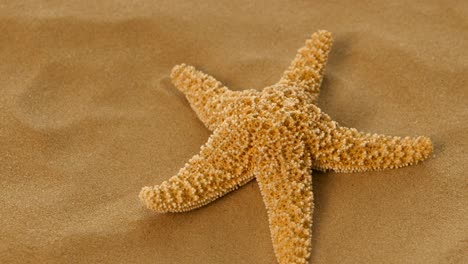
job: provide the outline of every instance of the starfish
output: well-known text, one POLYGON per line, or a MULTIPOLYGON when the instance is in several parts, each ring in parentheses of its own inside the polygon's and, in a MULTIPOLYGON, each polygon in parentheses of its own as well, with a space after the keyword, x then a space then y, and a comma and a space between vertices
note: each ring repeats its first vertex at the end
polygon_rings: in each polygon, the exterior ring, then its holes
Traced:
POLYGON ((175 66, 171 73, 172 82, 184 94, 199 118, 213 133, 197 155, 193 156, 177 174, 159 185, 142 188, 139 196, 149 209, 159 212, 185 212, 205 205, 256 178, 267 210, 273 248, 279 264, 306 263, 310 254, 313 205, 312 180, 312 169, 324 171, 331 170, 338 172, 358 172, 397 168, 417 163, 428 157, 432 150, 432 143, 428 137, 396 137, 363 133, 351 128, 341 126, 316 106, 325 67, 332 44, 332 34, 321 29, 310 37, 277 83, 260 91, 253 90, 231 91, 214 78, 185 64, 175 66))

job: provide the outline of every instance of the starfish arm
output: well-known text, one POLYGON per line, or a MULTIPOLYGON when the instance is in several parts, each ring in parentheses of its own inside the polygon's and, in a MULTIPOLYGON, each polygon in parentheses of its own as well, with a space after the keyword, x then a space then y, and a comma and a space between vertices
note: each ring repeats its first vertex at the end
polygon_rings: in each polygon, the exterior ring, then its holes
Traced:
POLYGON ((242 112, 244 109, 241 102, 249 99, 258 94, 256 90, 231 91, 219 81, 213 77, 196 69, 192 66, 181 64, 176 66, 172 69, 171 76, 172 82, 180 91, 184 93, 192 108, 200 119, 209 129, 213 131, 224 122, 225 118, 234 112, 242 112))
POLYGON ((262 160, 258 166, 256 172, 256 176, 267 210, 273 247, 277 260, 281 264, 307 263, 311 248, 311 235, 313 204, 312 181, 310 153, 306 152, 303 144, 291 141, 291 145, 286 144, 282 150, 277 151, 273 150, 269 159, 262 160))
POLYGON ((311 147, 315 146, 313 157, 313 168, 320 170, 333 170, 339 172, 357 172, 397 168, 414 164, 427 158, 432 151, 432 144, 429 138, 421 136, 416 138, 404 137, 405 138, 374 134, 366 134, 358 131, 352 128, 339 127, 335 121, 322 123, 320 128, 315 129, 315 135, 311 147))
POLYGON ((284 73, 278 84, 297 87, 306 91, 314 103, 315 103, 318 97, 322 80, 325 72, 325 67, 332 44, 332 37, 330 32, 323 30, 321 30, 311 35, 311 38, 306 41, 305 46, 299 49, 295 58, 289 67, 284 73))
POLYGON ((250 170, 250 159, 251 155, 250 146, 251 135, 246 131, 225 123, 213 133, 205 145, 201 147, 200 153, 191 158, 187 164, 174 176, 159 185, 143 188, 140 193, 140 199, 145 203, 148 208, 158 212, 182 212, 191 210, 200 207, 209 203, 235 189, 243 185, 254 178, 253 174, 250 170))

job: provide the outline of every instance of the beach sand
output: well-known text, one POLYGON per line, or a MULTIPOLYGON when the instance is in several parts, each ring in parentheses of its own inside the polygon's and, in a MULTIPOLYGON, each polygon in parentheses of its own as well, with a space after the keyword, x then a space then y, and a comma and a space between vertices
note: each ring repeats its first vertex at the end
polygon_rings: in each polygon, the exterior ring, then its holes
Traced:
POLYGON ((314 172, 315 206, 311 263, 468 263, 468 191, 466 171, 468 151, 468 1, 458 1, 345 1, 192 1, 29 1, 4 1, 0 5, 0 245, 0 263, 276 263, 270 238, 267 216, 258 187, 255 181, 205 207, 188 213, 159 215, 144 208, 137 197, 141 187, 158 184, 176 173, 207 139, 210 133, 197 118, 182 94, 171 84, 169 76, 172 66, 183 62, 194 65, 217 78, 234 90, 259 89, 276 82, 306 39, 319 28, 333 32, 335 38, 318 106, 341 124, 364 131, 403 136, 427 135, 434 141, 434 153, 424 163, 396 170, 348 174, 314 172))

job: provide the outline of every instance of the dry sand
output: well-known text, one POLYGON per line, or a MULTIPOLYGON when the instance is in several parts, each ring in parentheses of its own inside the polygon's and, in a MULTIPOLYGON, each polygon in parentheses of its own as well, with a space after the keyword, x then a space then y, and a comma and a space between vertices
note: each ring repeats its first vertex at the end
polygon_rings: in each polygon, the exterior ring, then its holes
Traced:
POLYGON ((142 186, 160 183, 176 172, 208 138, 209 132, 196 117, 182 95, 172 85, 168 77, 173 65, 183 62, 195 65, 218 78, 233 89, 261 88, 276 82, 306 38, 317 29, 327 29, 335 34, 336 42, 331 54, 319 106, 341 124, 365 131, 399 135, 428 135, 435 143, 434 154, 422 164, 397 170, 356 174, 314 173, 315 209, 311 263, 468 263, 468 193, 466 172, 468 136, 468 1, 359 1, 346 5, 337 1, 257 1, 201 1, 197 4, 184 1, 11 1, 0 3, 0 245, 0 263, 275 263, 265 211, 257 184, 253 182, 204 208, 189 213, 158 215, 143 208, 137 197, 142 186))

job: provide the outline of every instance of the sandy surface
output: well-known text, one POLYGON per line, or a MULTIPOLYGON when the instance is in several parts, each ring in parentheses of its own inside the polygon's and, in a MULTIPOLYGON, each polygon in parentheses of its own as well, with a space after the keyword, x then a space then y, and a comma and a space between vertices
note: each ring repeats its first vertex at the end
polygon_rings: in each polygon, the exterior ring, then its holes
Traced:
POLYGON ((276 82, 306 38, 317 29, 326 29, 334 33, 336 41, 329 63, 319 106, 341 124, 365 131, 405 136, 428 135, 434 140, 434 154, 425 162, 416 166, 383 172, 350 174, 314 173, 315 204, 312 263, 468 263, 468 189, 466 172, 468 136, 468 1, 458 1, 385 1, 371 4, 362 1, 346 6, 336 1, 309 1, 269 2, 234 1, 226 5, 213 0, 197 4, 175 1, 31 1, 1 1, 0 6, 0 208, 0 263, 275 263, 266 214, 257 184, 253 182, 202 209, 182 214, 157 215, 143 208, 137 196, 142 186, 157 184, 174 174, 208 138, 209 132, 196 117, 181 93, 174 88, 168 77, 173 65, 183 62, 195 65, 218 78, 233 89, 261 88, 276 82))

